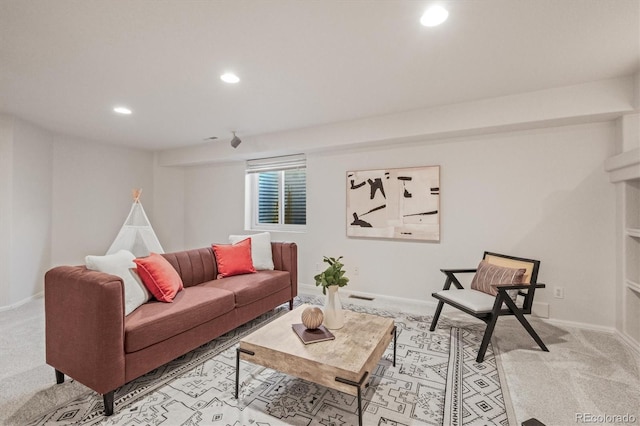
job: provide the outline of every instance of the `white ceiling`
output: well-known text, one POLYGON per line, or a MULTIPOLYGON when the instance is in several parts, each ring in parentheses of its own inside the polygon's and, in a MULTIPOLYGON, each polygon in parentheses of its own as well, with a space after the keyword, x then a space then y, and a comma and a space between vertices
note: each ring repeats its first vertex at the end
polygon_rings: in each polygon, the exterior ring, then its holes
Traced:
POLYGON ((640 0, 461 0, 439 1, 451 12, 448 21, 438 28, 421 27, 419 17, 433 1, 385 0, 231 0, 191 1, 0 0, 0 111, 19 117, 56 132, 93 140, 148 149, 160 149, 198 144, 212 134, 228 142, 234 129, 241 137, 436 106, 575 84, 633 74, 640 68, 640 0), (236 85, 223 84, 218 76, 229 69, 235 71, 243 81, 236 85), (128 105, 135 112, 130 116, 116 116, 111 110, 116 104, 128 105))

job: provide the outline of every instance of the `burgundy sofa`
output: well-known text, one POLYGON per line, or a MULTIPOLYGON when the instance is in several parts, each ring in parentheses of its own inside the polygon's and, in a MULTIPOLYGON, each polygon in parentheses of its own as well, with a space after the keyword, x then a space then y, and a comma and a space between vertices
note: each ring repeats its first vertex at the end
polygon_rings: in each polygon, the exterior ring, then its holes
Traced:
POLYGON ((132 380, 287 302, 291 310, 297 291, 297 245, 289 242, 272 242, 272 255, 275 269, 218 279, 214 253, 210 247, 179 252, 163 254, 183 279, 184 290, 179 292, 171 304, 153 300, 144 304, 125 317, 123 282, 119 277, 87 269, 83 266, 57 266, 45 274, 46 362, 55 369, 57 383, 63 383, 65 374, 103 395, 106 416, 113 414, 114 390, 132 380))

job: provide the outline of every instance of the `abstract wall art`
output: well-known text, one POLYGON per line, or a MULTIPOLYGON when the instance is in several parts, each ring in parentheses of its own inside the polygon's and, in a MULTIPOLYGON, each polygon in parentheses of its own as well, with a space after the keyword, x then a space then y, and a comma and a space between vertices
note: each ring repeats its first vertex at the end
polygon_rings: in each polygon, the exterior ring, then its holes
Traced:
POLYGON ((348 171, 346 175, 347 211, 347 237, 360 237, 440 241, 440 166, 426 166, 422 167, 355 171, 348 171))

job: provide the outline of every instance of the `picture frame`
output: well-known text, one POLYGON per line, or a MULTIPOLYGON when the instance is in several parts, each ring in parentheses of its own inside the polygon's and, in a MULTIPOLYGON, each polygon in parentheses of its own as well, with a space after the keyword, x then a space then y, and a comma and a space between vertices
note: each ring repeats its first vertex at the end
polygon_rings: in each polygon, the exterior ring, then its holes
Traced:
POLYGON ((346 171, 346 232, 348 237, 416 240, 440 242, 440 166, 424 166, 422 167, 399 168, 353 171, 346 171))

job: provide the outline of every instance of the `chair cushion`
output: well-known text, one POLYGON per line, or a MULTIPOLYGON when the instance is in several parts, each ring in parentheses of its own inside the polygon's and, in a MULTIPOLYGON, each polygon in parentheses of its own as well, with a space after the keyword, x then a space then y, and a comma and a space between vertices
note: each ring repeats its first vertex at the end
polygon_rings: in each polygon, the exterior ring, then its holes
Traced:
POLYGON ((496 297, 477 290, 469 289, 452 289, 448 290, 442 290, 433 294, 434 297, 445 300, 464 307, 478 314, 491 312, 496 299, 496 297))
MULTIPOLYGON (((509 268, 495 265, 483 260, 479 265, 471 283, 471 289, 483 292, 495 297, 498 293, 495 285, 501 285, 522 284, 525 272, 525 268, 509 268)), ((509 295, 514 301, 517 294, 517 290, 509 290, 509 295)))

